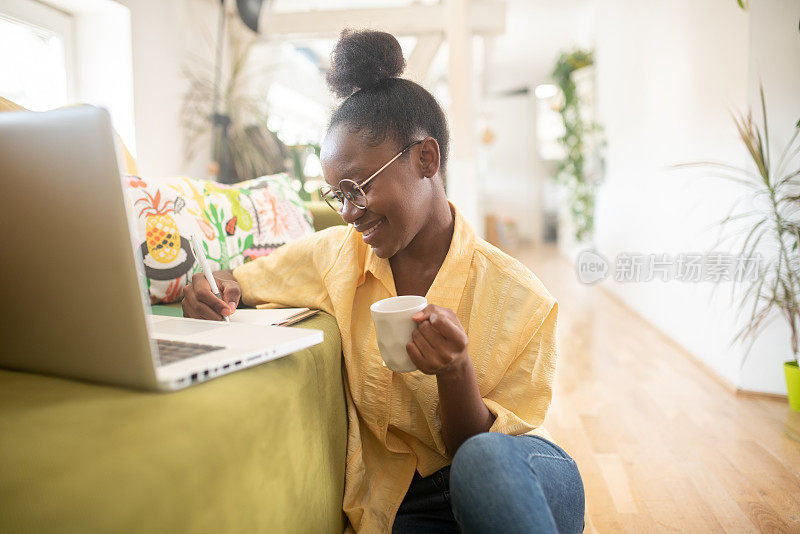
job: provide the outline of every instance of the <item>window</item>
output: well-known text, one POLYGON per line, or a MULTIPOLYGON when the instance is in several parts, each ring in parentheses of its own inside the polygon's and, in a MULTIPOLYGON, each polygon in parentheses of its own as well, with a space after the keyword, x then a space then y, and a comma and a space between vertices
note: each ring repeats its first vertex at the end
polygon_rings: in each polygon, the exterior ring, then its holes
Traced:
POLYGON ((0 0, 0 96, 33 110, 42 111, 76 103, 86 103, 104 107, 109 111, 113 126, 131 153, 136 156, 133 102, 133 77, 130 14, 128 8, 112 0, 47 0, 47 4, 33 0, 0 0))
POLYGON ((0 9, 0 95, 30 109, 40 111, 68 104, 74 97, 72 56, 74 47, 72 17, 58 10, 30 0, 7 1, 0 9))

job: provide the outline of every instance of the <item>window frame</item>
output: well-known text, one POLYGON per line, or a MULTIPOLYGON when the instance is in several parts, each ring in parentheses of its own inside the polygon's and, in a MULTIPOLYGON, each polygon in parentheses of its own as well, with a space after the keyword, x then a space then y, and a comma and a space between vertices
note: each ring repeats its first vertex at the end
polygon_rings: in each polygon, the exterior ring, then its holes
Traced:
POLYGON ((22 24, 57 34, 61 37, 64 48, 64 60, 66 76, 67 103, 75 101, 77 90, 75 24, 74 17, 70 14, 53 7, 41 3, 34 0, 4 0, 0 8, 0 16, 10 21, 22 24))

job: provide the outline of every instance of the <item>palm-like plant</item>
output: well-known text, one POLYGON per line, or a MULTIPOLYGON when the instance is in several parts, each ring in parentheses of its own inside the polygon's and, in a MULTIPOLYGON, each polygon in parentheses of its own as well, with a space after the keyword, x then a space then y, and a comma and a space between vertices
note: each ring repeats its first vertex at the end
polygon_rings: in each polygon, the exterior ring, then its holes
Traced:
POLYGON ((794 132, 777 161, 773 161, 771 157, 765 98, 762 86, 759 92, 763 125, 753 120, 752 113, 732 115, 739 135, 755 167, 755 171, 717 162, 699 162, 679 166, 702 166, 714 169, 715 175, 744 186, 749 192, 749 198, 764 205, 732 216, 738 202, 719 223, 723 227, 736 220, 749 222, 739 257, 753 258, 759 250, 769 251, 765 260, 756 264, 757 273, 741 297, 739 310, 750 310, 750 317, 731 343, 749 338, 750 343, 740 363, 741 368, 748 356, 756 339, 769 323, 769 318, 776 310, 789 324, 791 349, 796 364, 800 353, 800 165, 795 161, 800 153, 800 120, 795 126, 794 132))
MULTIPOLYGON (((232 61, 229 77, 220 90, 222 112, 230 118, 225 146, 215 146, 214 154, 227 154, 231 165, 232 176, 220 177, 222 181, 233 182, 255 178, 267 174, 286 171, 288 154, 284 146, 277 137, 267 126, 266 98, 254 96, 246 91, 252 76, 262 76, 266 72, 247 70, 249 54, 256 41, 252 39, 235 38, 236 33, 232 30, 230 42, 232 61)), ((207 146, 203 141, 213 137, 213 126, 210 118, 214 111, 215 92, 212 62, 200 59, 194 67, 184 67, 183 72, 189 82, 189 88, 185 96, 180 116, 184 134, 184 157, 187 162, 196 155, 198 150, 207 146)), ((229 14, 228 26, 234 30, 240 25, 237 16, 229 14)))

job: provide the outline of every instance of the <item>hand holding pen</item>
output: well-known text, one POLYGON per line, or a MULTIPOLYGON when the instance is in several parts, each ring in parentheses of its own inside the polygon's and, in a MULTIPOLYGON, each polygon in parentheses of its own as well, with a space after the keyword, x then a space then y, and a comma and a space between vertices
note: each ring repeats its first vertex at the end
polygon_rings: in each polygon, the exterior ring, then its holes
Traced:
POLYGON ((197 273, 193 276, 192 283, 184 288, 184 298, 182 303, 183 313, 185 317, 213 320, 224 320, 229 321, 229 317, 237 307, 241 294, 240 286, 233 277, 231 271, 218 271, 215 277, 205 256, 200 239, 196 237, 196 233, 191 233, 191 243, 194 254, 202 269, 202 273, 197 273))

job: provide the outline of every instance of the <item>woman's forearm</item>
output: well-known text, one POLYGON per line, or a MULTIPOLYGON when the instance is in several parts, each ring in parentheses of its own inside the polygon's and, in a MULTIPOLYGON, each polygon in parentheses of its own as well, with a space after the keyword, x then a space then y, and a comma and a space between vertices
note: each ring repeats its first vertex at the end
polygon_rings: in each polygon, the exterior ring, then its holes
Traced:
POLYGON ((462 365, 450 372, 437 374, 437 381, 440 403, 442 426, 442 434, 448 454, 452 458, 462 443, 475 434, 488 431, 495 419, 494 415, 489 411, 480 394, 471 358, 467 357, 462 365))

